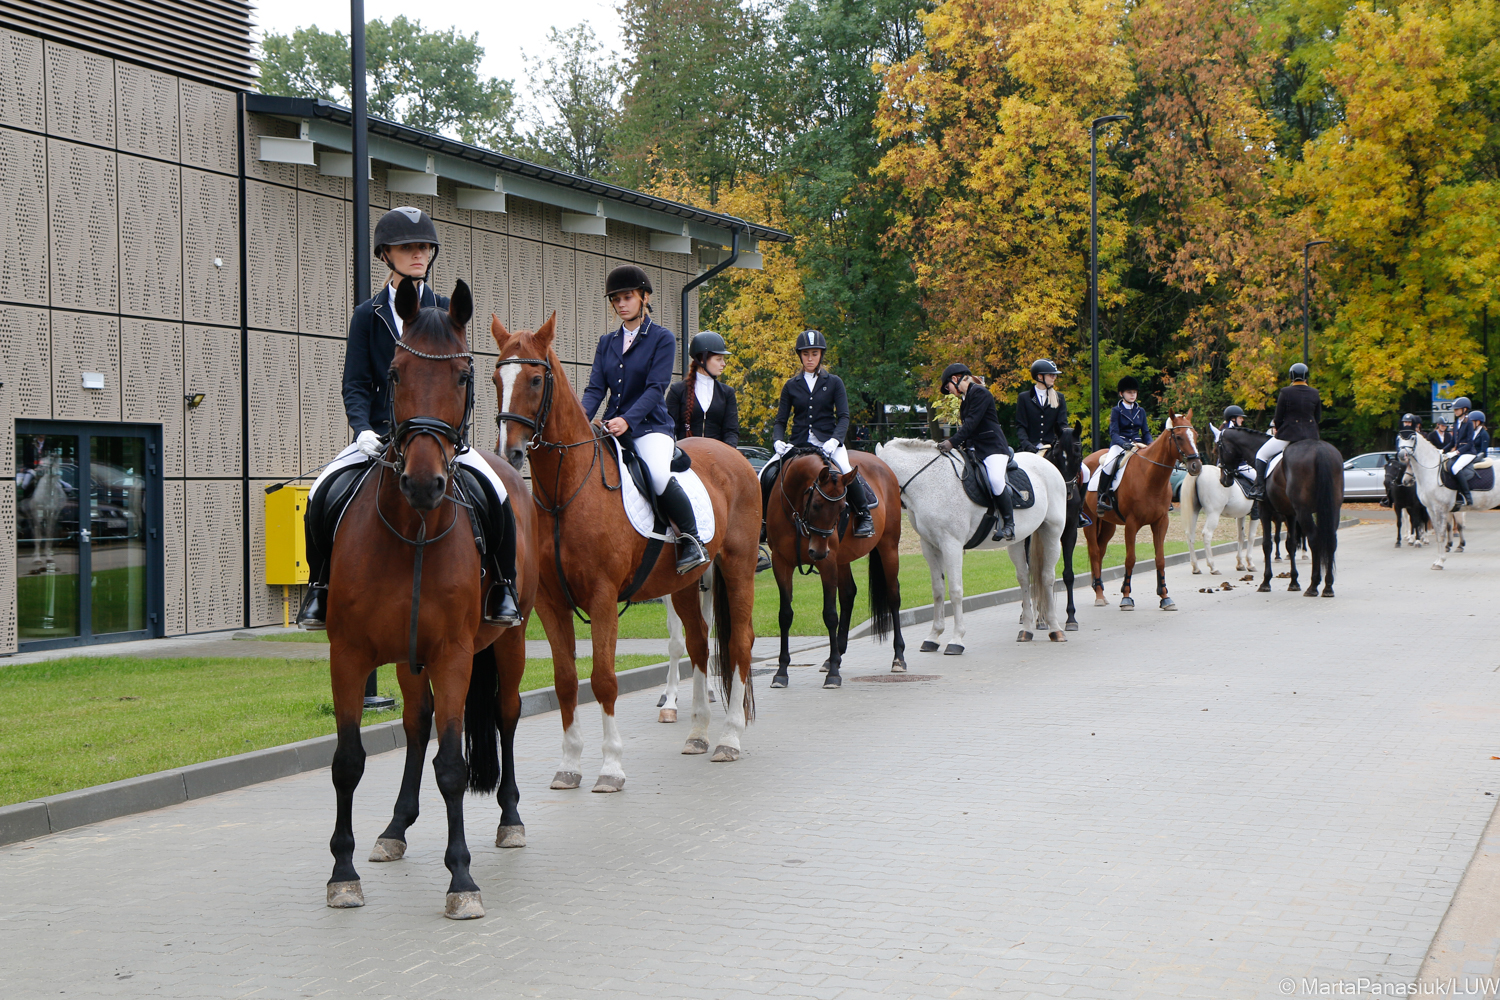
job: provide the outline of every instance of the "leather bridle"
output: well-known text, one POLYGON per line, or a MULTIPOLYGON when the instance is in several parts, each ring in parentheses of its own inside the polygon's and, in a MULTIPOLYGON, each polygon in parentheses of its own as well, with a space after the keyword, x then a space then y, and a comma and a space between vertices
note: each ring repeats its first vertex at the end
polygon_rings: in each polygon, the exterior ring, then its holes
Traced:
MULTIPOLYGON (((453 446, 453 453, 446 463, 446 470, 450 476, 458 464, 459 456, 469 450, 469 435, 475 402, 474 371, 474 355, 468 352, 434 355, 420 351, 398 340, 396 346, 419 358, 433 361, 468 360, 467 371, 460 376, 466 391, 465 413, 461 425, 457 428, 439 418, 420 416, 401 421, 387 439, 395 457, 394 462, 377 459, 383 465, 403 474, 406 462, 406 451, 412 438, 427 435, 453 446)), ((391 397, 394 402, 394 386, 400 382, 393 365, 387 373, 391 397)))
POLYGON ((546 442, 542 440, 541 435, 551 411, 554 397, 554 377, 550 361, 544 358, 505 357, 495 362, 497 371, 504 365, 510 364, 543 366, 544 372, 544 382, 541 401, 534 418, 508 411, 500 411, 497 416, 497 430, 502 429, 504 421, 513 421, 531 429, 533 433, 527 446, 528 450, 546 442))

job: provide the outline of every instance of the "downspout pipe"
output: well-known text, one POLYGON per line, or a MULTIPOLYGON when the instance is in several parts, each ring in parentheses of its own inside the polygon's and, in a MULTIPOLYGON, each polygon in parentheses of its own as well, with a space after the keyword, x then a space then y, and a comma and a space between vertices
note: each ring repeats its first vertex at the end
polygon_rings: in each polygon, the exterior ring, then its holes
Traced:
POLYGON ((735 264, 739 256, 741 232, 748 232, 748 223, 735 218, 736 227, 731 233, 731 249, 729 258, 687 282, 681 292, 681 327, 679 335, 681 339, 682 350, 681 357, 681 371, 685 379, 689 369, 689 349, 690 345, 688 313, 690 292, 735 264))

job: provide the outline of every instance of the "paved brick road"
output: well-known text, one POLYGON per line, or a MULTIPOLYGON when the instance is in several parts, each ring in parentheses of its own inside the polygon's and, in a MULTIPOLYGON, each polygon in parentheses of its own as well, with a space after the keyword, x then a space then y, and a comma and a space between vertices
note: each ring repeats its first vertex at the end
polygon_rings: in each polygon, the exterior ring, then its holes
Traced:
MULTIPOLYGON (((337 912, 323 906, 333 799, 325 770, 0 850, 0 991, 8 997, 654 997, 1271 997, 1283 976, 1411 982, 1500 791, 1500 688, 1493 618, 1468 614, 1500 576, 1500 519, 1472 517, 1469 552, 1432 573, 1427 555, 1393 548, 1384 525, 1345 530, 1336 601, 1251 590, 1202 595, 1184 566, 1169 572, 1180 613, 1083 608, 1084 629, 1067 645, 1016 646, 1013 606, 969 616, 970 654, 958 659, 911 654, 913 671, 942 675, 927 683, 859 683, 852 676, 885 672, 889 650, 857 642, 843 691, 821 691, 814 668, 794 670, 791 690, 758 689, 761 718, 747 733, 745 759, 727 766, 677 754, 688 726, 655 724, 655 691, 622 699, 629 783, 623 795, 547 791, 559 744, 555 715, 524 720, 518 741, 528 848, 504 853, 492 847, 494 803, 470 799, 470 839, 489 917, 460 925, 442 919, 441 805, 430 776, 406 861, 360 865, 369 906, 337 912)), ((355 809, 360 859, 389 814, 401 757, 372 757, 355 809)), ((589 707, 586 770, 599 763, 597 714, 589 707)))

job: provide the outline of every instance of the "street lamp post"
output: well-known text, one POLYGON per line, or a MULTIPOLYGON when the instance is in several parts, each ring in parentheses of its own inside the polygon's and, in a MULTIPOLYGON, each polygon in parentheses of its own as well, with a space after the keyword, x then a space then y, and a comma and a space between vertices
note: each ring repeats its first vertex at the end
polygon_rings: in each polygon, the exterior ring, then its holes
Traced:
POLYGON ((1090 248, 1091 276, 1089 289, 1091 321, 1091 383, 1092 387, 1091 416, 1096 450, 1104 447, 1100 426, 1100 388, 1097 287, 1098 275, 1097 254, 1097 130, 1100 125, 1123 120, 1129 116, 1117 114, 1096 118, 1091 122, 1090 181, 1090 248))
POLYGON ((1310 281, 1309 254, 1312 247, 1329 244, 1333 241, 1325 240, 1307 242, 1304 247, 1304 280, 1303 303, 1304 336, 1303 353, 1303 365, 1309 365, 1309 357, 1310 324, 1309 313, 1309 285, 1310 281))

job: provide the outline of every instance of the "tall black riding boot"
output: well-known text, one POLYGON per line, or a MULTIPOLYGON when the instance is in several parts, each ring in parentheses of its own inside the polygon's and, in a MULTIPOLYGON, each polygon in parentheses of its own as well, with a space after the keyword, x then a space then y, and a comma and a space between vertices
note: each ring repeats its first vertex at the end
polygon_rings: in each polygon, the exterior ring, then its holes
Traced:
POLYGON ((1460 488, 1457 492, 1462 504, 1455 505, 1455 510, 1459 506, 1474 506, 1474 501, 1471 489, 1471 482, 1474 474, 1471 468, 1466 467, 1457 474, 1460 488))
POLYGON ((302 629, 311 631, 326 630, 326 624, 329 559, 322 537, 322 525, 324 518, 323 497, 310 497, 304 516, 305 550, 309 571, 309 579, 302 604, 295 622, 302 629))
POLYGON ((669 481, 666 489, 658 498, 662 510, 676 527, 679 534, 676 545, 676 569, 679 574, 686 573, 709 561, 706 551, 697 534, 696 518, 689 498, 674 475, 669 481))
POLYGON ((1115 492, 1113 486, 1116 470, 1111 470, 1101 474, 1100 485, 1096 498, 1096 512, 1100 515, 1115 510, 1115 492))
POLYGON ((853 514, 853 536, 857 538, 869 538, 874 536, 873 520, 869 510, 878 504, 878 499, 857 470, 847 497, 853 514))
POLYGON ((1253 500, 1264 500, 1268 461, 1255 458, 1254 465, 1256 473, 1249 498, 1253 500))
POLYGON ((776 478, 780 472, 779 464, 781 459, 775 458, 767 466, 775 466, 770 476, 765 475, 765 467, 761 469, 760 482, 762 497, 762 517, 759 542, 764 545, 767 541, 767 515, 769 504, 769 497, 776 478))
POLYGON ((1001 518, 1001 522, 996 528, 992 536, 992 541, 1001 542, 1013 541, 1015 536, 1014 512, 1014 505, 1011 490, 1007 488, 1002 490, 995 497, 995 504, 1001 518))
POLYGON ((511 502, 508 497, 491 516, 489 544, 493 547, 493 578, 485 594, 482 615, 485 624, 505 628, 513 627, 521 623, 515 580, 516 527, 511 502))

